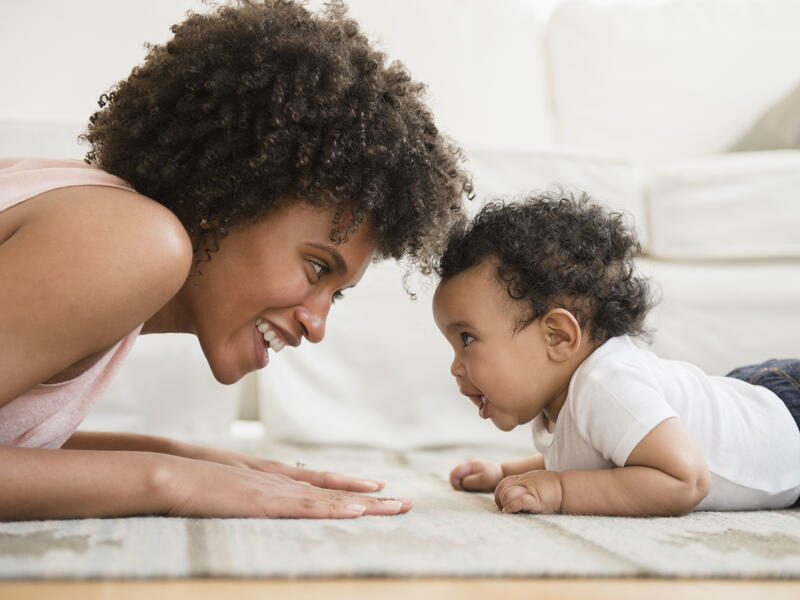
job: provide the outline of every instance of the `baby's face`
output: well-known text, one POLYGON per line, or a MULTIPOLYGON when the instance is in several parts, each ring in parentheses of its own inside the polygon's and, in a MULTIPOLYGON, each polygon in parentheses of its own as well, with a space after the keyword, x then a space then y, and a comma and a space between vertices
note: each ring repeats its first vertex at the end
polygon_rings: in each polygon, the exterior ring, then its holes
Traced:
POLYGON ((560 384, 547 354, 545 338, 538 320, 519 331, 513 331, 521 315, 520 308, 495 279, 496 263, 488 260, 442 283, 436 291, 433 302, 434 321, 455 351, 451 369, 461 393, 467 396, 478 407, 481 418, 490 418, 499 429, 508 431, 520 424, 529 422, 557 398, 560 384))

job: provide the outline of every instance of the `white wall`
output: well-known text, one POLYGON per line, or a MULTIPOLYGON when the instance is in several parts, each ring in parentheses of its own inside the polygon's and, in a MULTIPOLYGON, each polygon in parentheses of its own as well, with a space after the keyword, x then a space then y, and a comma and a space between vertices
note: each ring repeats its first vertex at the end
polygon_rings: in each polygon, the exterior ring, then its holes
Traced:
POLYGON ((144 42, 161 43, 170 37, 169 27, 180 20, 188 9, 203 9, 200 0, 147 0, 127 1, 81 0, 73 3, 56 0, 3 0, 0 4, 0 56, 6 57, 0 63, 0 125, 4 134, 0 139, 0 154, 56 154, 66 157, 81 157, 85 151, 75 140, 95 110, 100 95, 129 74, 132 67, 142 62, 146 54, 144 42))
MULTIPOLYGON (((402 59, 415 78, 429 84, 429 95, 439 126, 463 145, 473 148, 527 149, 550 144, 551 130, 545 86, 534 83, 545 76, 540 49, 543 20, 556 0, 350 0, 350 9, 370 38, 394 59, 402 59), (530 35, 518 34, 522 21, 530 35), (416 27, 414 36, 407 35, 411 27, 416 27)), ((54 148, 63 155, 80 156, 85 152, 75 146, 75 138, 97 107, 98 97, 146 57, 145 42, 162 43, 170 37, 169 26, 181 20, 187 10, 209 10, 200 0, 81 0, 73 3, 56 0, 3 0, 0 4, 0 55, 8 58, 0 63, 0 125, 5 133, 0 143, 0 154, 35 154, 54 148), (53 136, 48 147, 38 141, 45 133, 53 136)), ((309 6, 318 7, 322 2, 315 0, 309 6)))

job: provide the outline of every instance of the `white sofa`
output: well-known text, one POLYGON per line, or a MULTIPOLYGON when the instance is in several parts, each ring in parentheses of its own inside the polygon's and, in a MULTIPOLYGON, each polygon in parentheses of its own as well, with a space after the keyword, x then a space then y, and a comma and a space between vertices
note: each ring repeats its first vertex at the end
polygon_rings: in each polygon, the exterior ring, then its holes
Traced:
MULTIPOLYGON (((465 147, 478 195, 473 210, 487 199, 560 185, 584 190, 611 206, 628 212, 646 247, 640 268, 653 276, 661 301, 650 318, 656 330, 652 347, 664 357, 690 360, 713 374, 773 356, 800 356, 800 150, 767 145, 752 152, 729 152, 768 110, 800 84, 800 3, 793 0, 400 0, 351 0, 351 12, 392 57, 402 59, 415 77, 427 82, 439 125, 465 147)), ((449 373, 450 350, 435 328, 430 313, 431 282, 411 280, 418 297, 412 302, 401 285, 402 266, 380 263, 332 310, 325 343, 283 352, 263 371, 227 388, 214 382, 193 339, 187 336, 145 336, 85 426, 154 431, 211 441, 253 430, 273 441, 366 445, 398 450, 466 443, 495 443, 527 448, 530 436, 524 427, 505 435, 477 417, 473 405, 459 396, 449 373), (242 419, 264 426, 244 428, 242 419)), ((45 89, 53 61, 33 60, 34 74, 18 65, 0 67, 0 79, 29 86, 31 91, 0 100, 0 154, 45 153, 82 156, 71 139, 92 107, 74 97, 69 114, 50 114, 48 106, 25 106, 24 99, 45 89)), ((167 23, 153 20, 177 17, 190 2, 151 3, 163 7, 153 19, 128 14, 126 23, 105 24, 126 49, 130 39, 163 40, 167 23)), ((74 61, 75 79, 98 94, 114 79, 124 77, 131 61, 119 51, 111 81, 92 71, 92 65, 74 61)), ((52 42, 90 50, 82 36, 98 25, 74 17, 52 42)), ((36 37, 13 33, 0 42, 17 56, 41 55, 36 37)), ((23 18, 6 4, 0 7, 0 20, 23 18)), ((113 9, 98 1, 87 3, 107 13, 113 9)))

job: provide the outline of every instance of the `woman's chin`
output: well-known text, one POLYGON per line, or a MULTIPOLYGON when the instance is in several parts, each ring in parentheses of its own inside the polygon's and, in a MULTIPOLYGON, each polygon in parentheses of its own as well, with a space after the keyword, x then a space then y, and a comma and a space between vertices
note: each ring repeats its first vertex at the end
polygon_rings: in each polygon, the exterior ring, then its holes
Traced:
POLYGON ((236 383, 245 375, 251 371, 256 370, 256 368, 243 369, 242 366, 228 363, 221 364, 215 361, 208 360, 208 363, 214 377, 218 382, 224 385, 230 385, 236 383))

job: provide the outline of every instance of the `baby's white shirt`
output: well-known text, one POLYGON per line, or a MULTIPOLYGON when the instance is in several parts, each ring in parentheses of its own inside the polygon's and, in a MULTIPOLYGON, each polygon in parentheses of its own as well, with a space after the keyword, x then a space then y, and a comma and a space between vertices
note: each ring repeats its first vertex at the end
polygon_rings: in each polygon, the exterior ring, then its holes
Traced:
POLYGON ((586 358, 573 375, 569 385, 567 398, 558 416, 552 433, 547 430, 543 414, 532 421, 533 444, 544 456, 546 468, 553 471, 623 467, 636 445, 655 427, 668 418, 679 417, 697 442, 708 464, 711 474, 711 489, 697 510, 744 510, 788 507, 800 496, 800 431, 785 404, 771 390, 729 377, 710 376, 694 365, 685 362, 662 359, 651 352, 637 347, 628 336, 620 336, 607 341, 586 358))

